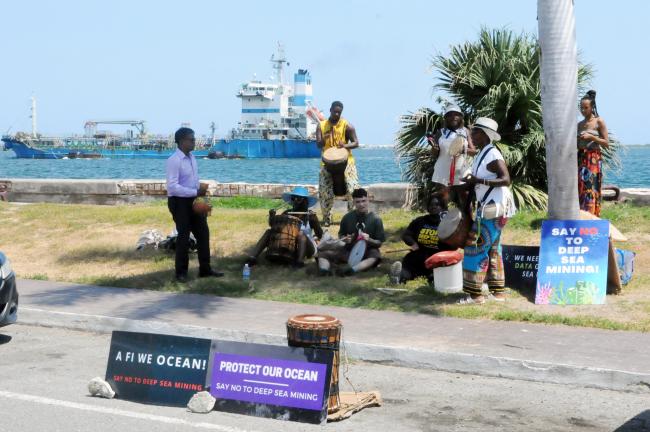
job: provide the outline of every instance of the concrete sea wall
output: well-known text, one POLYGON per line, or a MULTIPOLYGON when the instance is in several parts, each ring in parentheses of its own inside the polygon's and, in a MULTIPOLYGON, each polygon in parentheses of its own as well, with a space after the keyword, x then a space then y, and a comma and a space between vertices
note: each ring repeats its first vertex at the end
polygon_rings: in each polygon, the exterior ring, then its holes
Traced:
MULTIPOLYGON (((166 198, 165 180, 146 180, 140 179, 128 180, 87 180, 65 179, 0 179, 0 191, 9 201, 31 203, 41 202, 110 205, 136 203, 166 198)), ((205 180, 212 196, 219 197, 252 196, 270 198, 280 198, 283 192, 287 192, 297 185, 287 184, 220 183, 215 181, 205 180)), ((380 183, 366 186, 374 208, 390 208, 401 207, 405 204, 408 194, 413 192, 413 188, 407 183, 380 183)), ((633 188, 621 190, 619 201, 626 201, 641 205, 650 205, 650 189, 633 188)), ((301 185, 307 187, 313 195, 317 195, 317 185, 301 185)))
MULTIPOLYGON (((167 198, 165 180, 86 180, 64 179, 0 179, 0 191, 5 190, 8 201, 31 203, 39 202, 110 205, 135 203, 167 198)), ((280 198, 284 192, 288 192, 298 185, 287 184, 219 183, 215 181, 201 180, 209 184, 209 190, 212 196, 219 197, 251 196, 269 198, 280 198)), ((369 184, 366 188, 375 207, 388 208, 400 207, 404 205, 407 194, 412 188, 406 183, 369 184)), ((314 185, 300 185, 307 187, 311 194, 317 195, 318 188, 314 185)))

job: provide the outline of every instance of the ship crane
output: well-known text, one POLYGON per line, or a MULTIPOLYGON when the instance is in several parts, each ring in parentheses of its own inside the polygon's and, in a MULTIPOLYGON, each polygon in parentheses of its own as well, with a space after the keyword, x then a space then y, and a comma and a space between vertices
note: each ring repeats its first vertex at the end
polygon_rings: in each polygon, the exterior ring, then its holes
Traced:
POLYGON ((145 121, 141 120, 88 120, 84 125, 86 136, 92 136, 96 135, 97 129, 97 125, 102 124, 115 124, 128 125, 134 127, 138 130, 140 136, 144 136, 146 130, 145 125, 145 121))
POLYGON ((272 55, 270 60, 273 65, 273 69, 277 70, 276 71, 276 78, 281 86, 284 80, 283 71, 284 64, 286 63, 287 66, 291 66, 290 65, 285 56, 284 49, 283 45, 278 41, 278 46, 277 57, 275 53, 272 55))

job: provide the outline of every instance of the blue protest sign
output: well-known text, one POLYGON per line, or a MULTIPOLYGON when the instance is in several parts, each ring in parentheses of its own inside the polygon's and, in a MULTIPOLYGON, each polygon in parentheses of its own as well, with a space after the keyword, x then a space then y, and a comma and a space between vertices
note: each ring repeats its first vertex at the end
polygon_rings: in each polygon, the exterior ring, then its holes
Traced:
POLYGON ((604 304, 607 286, 609 231, 609 222, 605 220, 546 220, 542 226, 539 269, 537 275, 536 304, 604 304))

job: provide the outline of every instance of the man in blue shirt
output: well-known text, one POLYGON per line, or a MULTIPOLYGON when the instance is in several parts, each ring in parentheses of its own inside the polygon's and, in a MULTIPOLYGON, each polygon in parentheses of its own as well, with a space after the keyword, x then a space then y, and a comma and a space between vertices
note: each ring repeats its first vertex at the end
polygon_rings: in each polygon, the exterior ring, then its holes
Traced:
POLYGON ((168 158, 166 165, 166 180, 168 200, 168 207, 173 217, 178 234, 176 242, 175 255, 175 262, 176 280, 180 282, 187 282, 189 259, 188 253, 190 232, 194 234, 197 241, 199 268, 199 277, 222 277, 224 273, 211 269, 210 262, 209 229, 207 222, 207 216, 195 213, 192 208, 193 201, 198 196, 205 196, 207 191, 207 184, 199 184, 197 161, 191 152, 195 147, 194 131, 190 128, 182 127, 175 132, 175 141, 178 147, 174 153, 168 158))

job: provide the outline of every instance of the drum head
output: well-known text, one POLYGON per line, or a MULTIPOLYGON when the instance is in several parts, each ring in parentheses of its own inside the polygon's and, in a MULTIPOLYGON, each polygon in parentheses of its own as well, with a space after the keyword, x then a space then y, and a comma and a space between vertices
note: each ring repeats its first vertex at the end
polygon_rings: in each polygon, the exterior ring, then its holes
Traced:
POLYGON ((453 140, 450 144, 449 149, 449 155, 453 157, 462 154, 465 146, 465 142, 466 142, 465 138, 459 135, 453 140))
POLYGON ((458 208, 452 208, 443 216, 439 225, 438 230, 438 235, 440 239, 446 239, 453 235, 460 222, 462 218, 462 214, 458 208))
POLYGON ((329 315, 309 314, 305 314, 301 315, 298 315, 291 318, 287 321, 287 325, 291 327, 314 328, 331 328, 339 326, 341 323, 338 319, 334 317, 329 315))
POLYGON ((348 259, 348 265, 352 267, 358 264, 362 261, 366 251, 367 246, 367 242, 364 240, 358 240, 354 245, 351 250, 348 259))
POLYGON ((344 148, 332 147, 324 151, 322 158, 325 163, 341 163, 348 160, 348 150, 344 148))

